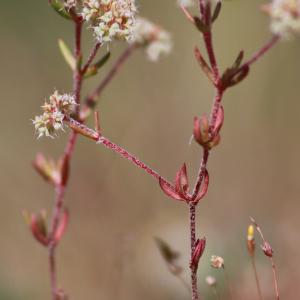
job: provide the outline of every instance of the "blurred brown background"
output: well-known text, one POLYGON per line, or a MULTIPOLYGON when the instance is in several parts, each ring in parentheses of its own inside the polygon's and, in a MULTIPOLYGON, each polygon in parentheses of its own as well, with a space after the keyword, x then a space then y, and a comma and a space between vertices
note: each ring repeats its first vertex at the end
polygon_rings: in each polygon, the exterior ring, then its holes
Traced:
MULTIPOLYGON (((223 274, 210 269, 209 256, 215 253, 224 257, 237 299, 256 299, 254 279, 245 247, 246 230, 250 214, 259 221, 275 250, 282 299, 300 299, 299 225, 300 191, 299 89, 300 61, 299 56, 300 40, 280 44, 259 63, 253 67, 247 80, 226 94, 224 102, 226 116, 221 145, 214 151, 209 163, 211 182, 208 195, 199 206, 197 222, 198 234, 207 237, 208 245, 200 266, 199 284, 205 299, 215 299, 204 281, 205 275, 212 274, 219 278, 220 290, 224 284, 223 274)), ((189 299, 188 294, 176 279, 170 275, 153 242, 153 236, 161 236, 182 253, 181 264, 188 266, 188 212, 186 206, 165 197, 154 180, 132 165, 111 152, 80 137, 72 167, 72 175, 66 200, 71 212, 71 221, 66 235, 59 248, 59 283, 69 294, 71 299, 129 300, 140 299, 189 299)), ((64 148, 67 133, 54 140, 46 139, 36 140, 30 119, 39 112, 42 101, 56 89, 67 92, 71 91, 71 74, 58 51, 57 40, 60 37, 72 43, 72 26, 53 12, 45 1, 27 0, 10 0, 1 2, 0 32, 1 36, 1 97, 2 101, 0 178, 1 182, 0 237, 0 300, 50 299, 47 257, 45 250, 32 239, 20 213, 25 208, 31 211, 52 207, 53 191, 34 171, 30 163, 39 150, 51 157, 57 158, 64 148)), ((102 96, 99 107, 103 129, 106 135, 140 157, 171 180, 182 162, 187 161, 190 177, 194 180, 199 162, 199 148, 194 144, 189 147, 193 117, 209 111, 213 94, 211 86, 199 68, 193 56, 194 45, 202 46, 198 33, 186 21, 176 6, 175 0, 139 0, 139 7, 142 14, 165 27, 172 33, 174 48, 171 55, 163 58, 156 64, 150 63, 142 52, 136 53, 102 96)), ((245 0, 225 1, 221 16, 216 25, 214 37, 219 61, 223 69, 232 63, 241 47, 248 57, 269 38, 268 19, 258 10, 263 1, 245 0)), ((259 270, 266 299, 274 299, 269 262, 259 253, 259 270)), ((111 46, 113 57, 101 74, 86 84, 85 92, 99 82, 114 60, 126 45, 119 42, 111 46)), ((85 50, 91 46, 90 32, 86 30, 85 50)), ((189 280, 187 271, 184 275, 189 280)))

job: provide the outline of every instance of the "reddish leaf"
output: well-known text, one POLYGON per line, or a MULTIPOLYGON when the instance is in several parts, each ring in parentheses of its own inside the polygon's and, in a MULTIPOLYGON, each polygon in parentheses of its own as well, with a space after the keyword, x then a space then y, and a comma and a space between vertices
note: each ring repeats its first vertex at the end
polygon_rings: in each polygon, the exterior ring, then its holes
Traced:
POLYGON ((174 191, 173 187, 169 186, 164 180, 161 179, 163 178, 159 178, 159 184, 163 192, 168 196, 176 200, 184 200, 174 191))
POLYGON ((65 208, 62 218, 58 226, 54 237, 55 243, 58 243, 61 239, 65 231, 68 224, 69 218, 69 213, 67 209, 65 208))
POLYGON ((180 195, 183 199, 188 200, 188 198, 189 198, 187 193, 189 186, 188 179, 187 175, 186 164, 184 163, 180 170, 177 172, 176 176, 175 185, 175 189, 179 196, 180 195))
POLYGON ((209 175, 207 170, 205 170, 204 177, 204 181, 199 192, 193 201, 196 204, 205 196, 208 190, 209 182, 209 175))
POLYGON ((33 215, 32 213, 31 218, 30 225, 31 231, 33 235, 39 243, 40 242, 43 245, 48 247, 49 241, 44 230, 43 229, 39 224, 39 221, 34 213, 33 215))
POLYGON ((200 258, 201 258, 204 252, 206 245, 206 239, 204 238, 200 240, 198 238, 195 245, 195 247, 190 264, 190 266, 197 270, 200 258))
POLYGON ((215 81, 213 73, 211 69, 208 64, 203 57, 198 47, 195 47, 194 53, 197 60, 204 73, 205 73, 212 83, 215 84, 215 81))
POLYGON ((224 120, 224 109, 222 105, 220 105, 218 111, 216 120, 214 129, 214 133, 219 133, 219 132, 222 127, 224 120))
POLYGON ((194 120, 194 125, 193 132, 195 141, 197 141, 200 145, 202 142, 202 137, 200 127, 200 121, 198 117, 195 117, 194 120))

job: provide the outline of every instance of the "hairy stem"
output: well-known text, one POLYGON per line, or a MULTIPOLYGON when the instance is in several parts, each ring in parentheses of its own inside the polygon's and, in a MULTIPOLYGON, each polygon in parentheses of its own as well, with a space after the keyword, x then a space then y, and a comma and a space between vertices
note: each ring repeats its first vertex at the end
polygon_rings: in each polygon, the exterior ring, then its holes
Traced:
MULTIPOLYGON (((191 202, 189 206, 190 227, 190 239, 191 253, 190 258, 192 261, 193 254, 195 249, 196 237, 196 225, 195 221, 196 215, 196 209, 195 205, 191 202)), ((195 300, 199 299, 198 293, 197 282, 197 268, 195 268, 191 263, 190 267, 191 275, 191 284, 192 296, 192 300, 195 300)))
MULTIPOLYGON (((50 274, 52 297, 53 300, 57 300, 57 292, 58 288, 57 283, 56 253, 57 244, 55 240, 55 235, 62 213, 63 207, 63 203, 67 181, 63 182, 61 181, 56 187, 55 194, 55 202, 52 216, 52 220, 50 232, 50 242, 48 248, 50 274)), ((74 55, 76 59, 77 63, 77 67, 74 71, 73 78, 73 87, 75 98, 76 103, 80 104, 80 95, 82 83, 82 77, 79 64, 82 55, 81 52, 81 42, 82 22, 78 19, 75 23, 75 38, 74 55)), ((74 130, 70 135, 68 142, 66 146, 62 160, 64 165, 69 165, 74 149, 77 137, 77 134, 74 130)))

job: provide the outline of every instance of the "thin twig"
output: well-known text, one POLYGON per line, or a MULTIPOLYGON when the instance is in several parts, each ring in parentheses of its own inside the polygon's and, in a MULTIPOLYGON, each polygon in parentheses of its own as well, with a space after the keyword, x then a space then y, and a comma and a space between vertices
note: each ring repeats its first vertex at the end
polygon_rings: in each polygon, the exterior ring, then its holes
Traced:
POLYGON ((246 66, 250 66, 251 65, 261 58, 266 53, 277 44, 280 40, 280 36, 278 35, 273 35, 271 39, 260 49, 247 61, 239 68, 241 69, 246 66))
POLYGON ((81 71, 81 74, 84 75, 90 66, 92 62, 96 56, 98 51, 102 44, 99 42, 97 42, 93 48, 88 59, 86 63, 83 67, 81 71))
POLYGON ((255 257, 253 254, 251 257, 251 261, 255 278, 257 290, 259 296, 259 300, 263 300, 261 289, 260 283, 257 270, 256 265, 255 257))
MULTIPOLYGON (((50 242, 48 248, 49 264, 51 284, 52 295, 52 299, 55 300, 57 299, 57 292, 58 288, 57 283, 56 253, 56 250, 57 245, 55 241, 55 233, 57 229, 61 216, 63 207, 63 202, 67 181, 59 183, 56 187, 55 205, 53 211, 51 227, 50 234, 50 242)), ((75 40, 74 55, 78 63, 81 57, 81 37, 82 25, 81 21, 75 21, 75 40)), ((64 152, 64 155, 62 161, 65 163, 69 164, 69 162, 73 153, 75 144, 76 143, 77 133, 73 131, 71 134, 64 152)), ((80 93, 82 82, 82 77, 78 67, 79 66, 74 70, 73 81, 75 99, 76 103, 80 104, 80 93)))
POLYGON ((137 46, 134 42, 133 44, 129 45, 121 55, 116 61, 111 69, 100 84, 85 100, 85 105, 89 108, 93 108, 95 105, 97 98, 99 98, 105 88, 112 80, 118 72, 122 66, 128 59, 131 56, 135 49, 137 49, 137 46))

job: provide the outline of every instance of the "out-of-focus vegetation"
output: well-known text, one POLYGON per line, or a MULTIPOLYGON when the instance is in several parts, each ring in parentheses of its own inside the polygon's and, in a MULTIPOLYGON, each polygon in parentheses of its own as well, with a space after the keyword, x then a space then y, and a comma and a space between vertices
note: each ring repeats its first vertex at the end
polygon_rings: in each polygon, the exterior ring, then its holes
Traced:
MULTIPOLYGON (((300 133, 299 117, 300 113, 299 91, 300 65, 299 52, 300 40, 280 44, 258 64, 253 67, 247 80, 226 95, 224 105, 226 116, 221 145, 212 155, 209 165, 211 183, 208 195, 198 209, 198 233, 207 237, 207 248, 200 266, 200 288, 203 294, 211 294, 204 281, 205 276, 214 272, 209 265, 210 254, 222 255, 225 259, 237 299, 253 299, 255 284, 245 244, 248 215, 253 215, 260 223, 273 246, 278 267, 282 299, 297 299, 300 295, 300 263, 298 256, 300 241, 299 231, 300 185, 299 169, 300 133)), ((164 238, 183 254, 180 261, 188 266, 188 215, 186 207, 165 197, 155 182, 133 166, 101 147, 80 137, 75 153, 71 179, 66 201, 71 213, 71 221, 66 236, 59 249, 59 281, 73 299, 113 299, 121 296, 122 300, 131 299, 189 299, 185 290, 168 272, 155 246, 153 235, 164 238)), ((34 172, 30 164, 36 153, 41 150, 47 156, 57 157, 63 150, 66 134, 55 140, 36 140, 30 119, 37 113, 45 97, 53 92, 54 88, 68 92, 71 88, 71 73, 60 55, 57 44, 58 37, 72 44, 72 25, 58 16, 48 7, 47 1, 10 1, 2 2, 0 23, 1 43, 0 51, 1 63, 0 81, 2 102, 0 163, 1 195, 0 224, 1 245, 0 250, 0 285, 3 289, 0 299, 50 299, 47 258, 45 251, 30 236, 21 216, 22 209, 35 210, 52 207, 53 191, 34 172)), ((189 146, 193 117, 209 110, 213 92, 193 56, 194 45, 202 46, 198 34, 184 18, 173 0, 141 0, 139 5, 141 13, 171 31, 174 42, 173 53, 156 64, 148 62, 142 52, 138 53, 129 61, 103 95, 99 105, 103 129, 106 135, 136 154, 171 180, 184 160, 188 163, 190 171, 196 173, 199 157, 196 145, 189 146)), ((216 26, 214 37, 219 61, 224 68, 232 63, 241 47, 248 56, 269 38, 268 19, 258 10, 263 1, 235 1, 225 1, 222 14, 216 26)), ((264 256, 258 256, 260 274, 266 299, 272 299, 271 269, 264 256)), ((103 69, 104 73, 126 45, 118 43, 111 46, 112 61, 103 69)), ((85 85, 85 92, 95 85, 104 75, 100 74, 85 85)), ((92 41, 87 30, 84 49, 89 49, 92 41)))

